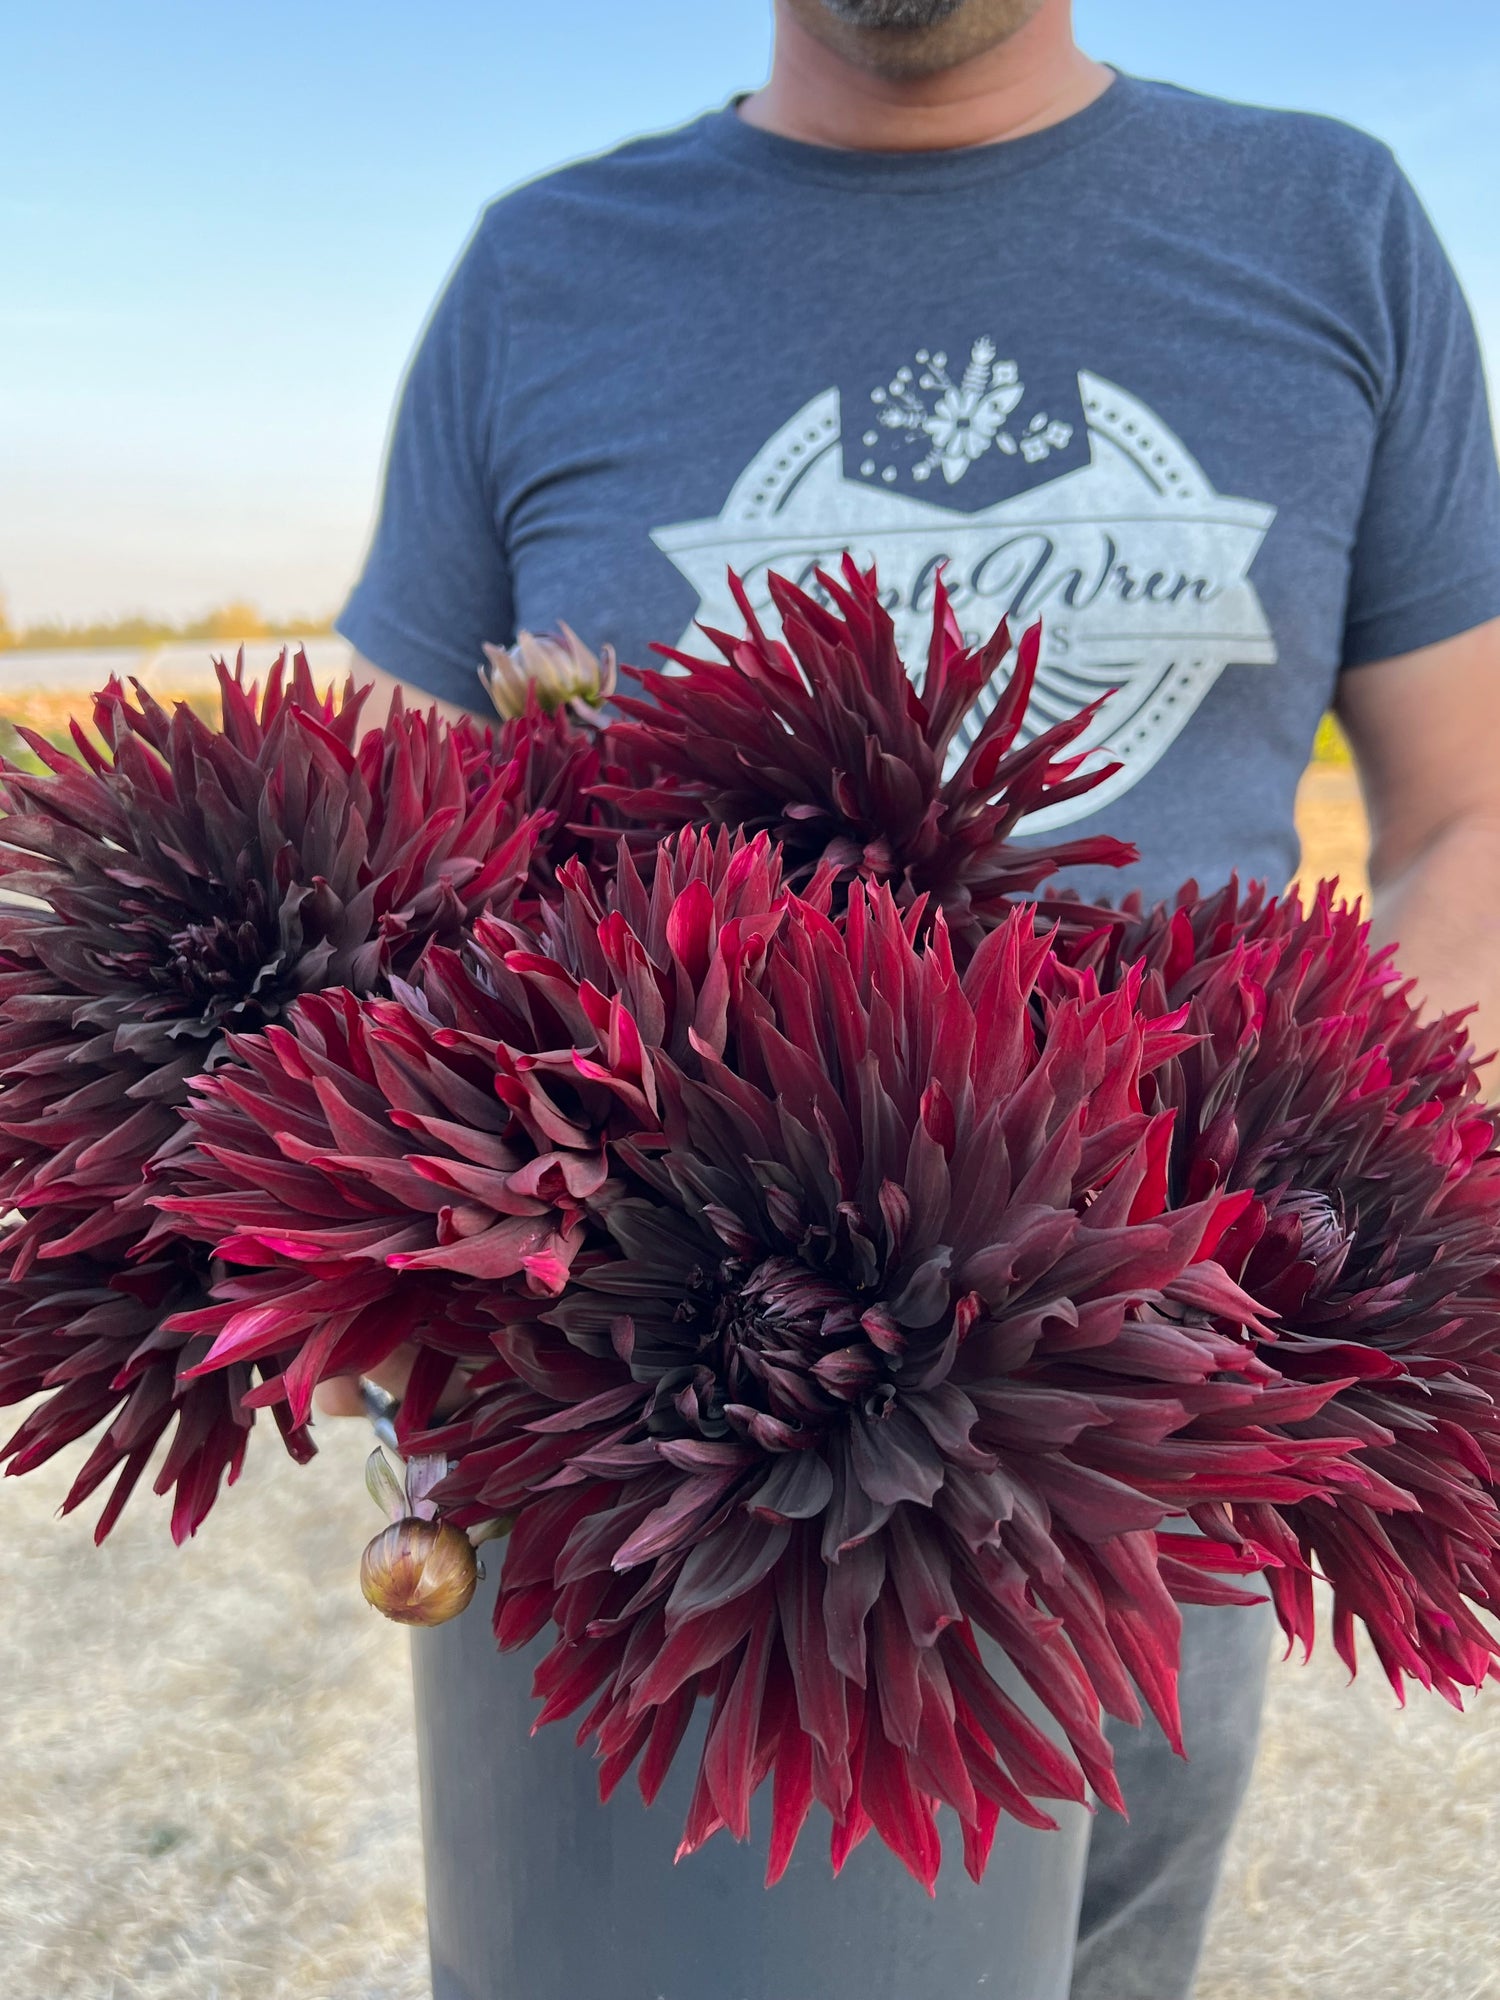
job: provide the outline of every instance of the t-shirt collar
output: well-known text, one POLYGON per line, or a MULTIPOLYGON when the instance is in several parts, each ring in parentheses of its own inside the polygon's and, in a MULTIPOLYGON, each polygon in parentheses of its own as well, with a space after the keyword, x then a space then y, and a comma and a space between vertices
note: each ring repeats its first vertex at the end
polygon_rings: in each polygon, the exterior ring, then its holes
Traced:
POLYGON ((1055 124, 1020 137, 968 147, 916 152, 883 152, 833 148, 792 139, 747 123, 737 112, 738 99, 697 121, 700 134, 719 154, 760 173, 853 190, 933 192, 1013 178, 1111 130, 1136 109, 1140 88, 1135 79, 1117 71, 1111 84, 1086 107, 1055 124))

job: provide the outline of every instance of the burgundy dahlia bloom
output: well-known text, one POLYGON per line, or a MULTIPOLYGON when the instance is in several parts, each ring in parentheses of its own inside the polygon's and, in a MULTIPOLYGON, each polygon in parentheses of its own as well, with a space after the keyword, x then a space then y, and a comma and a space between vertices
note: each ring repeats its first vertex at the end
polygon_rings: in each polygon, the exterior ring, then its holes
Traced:
POLYGON ((737 577, 730 580, 749 632, 744 639, 708 630, 722 662, 661 649, 683 672, 634 676, 652 699, 618 698, 608 741, 642 781, 609 783, 602 793, 628 816, 663 832, 690 823, 769 831, 783 848, 789 881, 798 888, 824 867, 842 884, 889 883, 903 907, 922 897, 945 916, 956 951, 965 957, 1013 905, 1063 868, 1082 864, 1124 865, 1135 850, 1108 836, 1026 846, 1012 838, 1026 815, 1086 793, 1118 767, 1064 754, 1094 718, 1092 706, 1032 736, 1025 727, 1040 647, 1040 626, 1025 632, 999 698, 989 692, 1012 647, 1005 622, 982 648, 966 649, 940 579, 934 586, 932 635, 920 690, 902 662, 874 570, 863 574, 846 555, 841 580, 819 573, 827 606, 773 574, 768 585, 783 626, 780 642, 766 636, 737 577))
POLYGON ((360 733, 363 693, 318 697, 305 656, 275 665, 262 693, 220 665, 222 723, 214 729, 184 703, 169 714, 146 693, 111 682, 93 705, 97 740, 75 723, 72 754, 28 734, 44 774, 5 770, 0 854, 0 1205, 21 1211, 0 1249, 0 1402, 51 1392, 0 1453, 24 1471, 82 1432, 108 1426, 65 1503, 70 1508, 118 1468, 118 1486, 100 1525, 106 1531, 155 1442, 176 1420, 179 1432, 157 1485, 177 1489, 172 1528, 179 1538, 199 1523, 225 1470, 237 1470, 246 1422, 237 1375, 192 1383, 176 1379, 189 1354, 160 1321, 206 1290, 206 1258, 172 1236, 147 1201, 147 1180, 169 1185, 189 1079, 222 1058, 227 1033, 264 1027, 300 995, 334 983, 365 992, 411 967, 429 938, 455 938, 478 910, 513 906, 544 820, 525 812, 523 765, 499 765, 482 739, 396 707, 385 726, 360 733))
MULTIPOLYGON (((1214 1259, 1248 1202, 1220 1192, 1167 1212, 1168 1119, 1142 1109, 1143 1079, 1185 1051, 1175 1020, 1148 1017, 1132 984, 1041 1005, 1036 983, 1052 952, 1024 909, 988 939, 960 978, 942 924, 920 945, 923 912, 856 884, 843 926, 779 889, 767 847, 687 837, 665 848, 649 891, 626 865, 601 904, 578 870, 538 940, 491 923, 463 956, 439 953, 397 1003, 309 1001, 245 1056, 255 1073, 202 1082, 191 1190, 170 1205, 209 1234, 239 1220, 221 1255, 307 1260, 323 1279, 384 1260, 401 1286, 445 1280, 491 1328, 491 1359, 453 1420, 413 1442, 454 1462, 434 1496, 460 1527, 512 1516, 496 1620, 502 1645, 525 1644, 551 1620, 559 1637, 536 1676, 544 1721, 580 1712, 608 1793, 634 1764, 645 1797, 655 1796, 700 1696, 713 1704, 684 1851, 723 1827, 744 1836, 752 1791, 774 1779, 773 1878, 784 1868, 814 1799, 832 1815, 835 1866, 872 1829, 930 1886, 938 1868, 937 1805, 955 1809, 978 1877, 1001 1811, 1048 1825, 1040 1800, 1098 1794, 1119 1804, 1098 1708, 1138 1720, 1137 1688, 1174 1734, 1175 1590, 1193 1595, 1194 1562, 1235 1566, 1236 1550, 1156 1534, 1166 1517, 1204 1499, 1292 1502, 1340 1479, 1349 1439, 1271 1439, 1254 1421, 1263 1397, 1290 1415, 1319 1409, 1329 1390, 1283 1384, 1249 1346, 1256 1310, 1214 1259), (449 1192, 449 1213, 394 1241, 389 1192, 402 1168, 449 1192), (989 1672, 986 1646, 1012 1660, 1056 1719, 1063 1749, 1025 1717, 989 1672), (1221 1426, 1213 1444, 1177 1440, 1203 1419, 1221 1426), (279 1201, 274 1155, 299 1170, 279 1201)), ((283 1334, 252 1309, 202 1365, 235 1364, 283 1334)), ((282 1328, 300 1339, 286 1393, 328 1364, 293 1303, 282 1328)))
POLYGON ((692 1035, 720 1033, 731 991, 755 973, 786 908, 776 851, 764 837, 745 846, 720 835, 682 834, 645 884, 625 852, 603 893, 576 860, 559 871, 560 910, 539 914, 540 932, 484 918, 462 951, 433 946, 399 1001, 361 1003, 348 991, 311 996, 262 1036, 230 1039, 235 1060, 199 1081, 174 1195, 159 1198, 179 1229, 212 1246, 223 1264, 212 1303, 179 1321, 179 1331, 213 1337, 200 1370, 256 1365, 267 1378, 248 1401, 289 1405, 296 1424, 305 1421, 316 1382, 328 1374, 371 1370, 408 1339, 421 1347, 399 1420, 403 1442, 423 1427, 458 1361, 493 1360, 486 1319, 473 1333, 478 1287, 512 1286, 539 1299, 556 1295, 584 1238, 583 1194, 598 1195, 610 1175, 607 1136, 636 1131, 650 1088, 650 1048, 689 1052, 692 1035))
POLYGON ((1314 1573, 1334 1586, 1334 1644, 1353 1669, 1353 1621, 1362 1620, 1398 1693, 1407 1675, 1450 1696, 1485 1681, 1500 1648, 1470 1603, 1500 1610, 1500 1508, 1500 1153, 1461 1016, 1422 1020, 1387 951, 1371 952, 1366 924, 1324 884, 1306 908, 1295 893, 1276 901, 1233 884, 1205 899, 1189 884, 1175 908, 1135 913, 1126 931, 1098 938, 1085 955, 1102 960, 1106 983, 1139 958, 1149 967, 1145 996, 1156 1007, 1185 1006, 1195 1044, 1152 1073, 1147 1101, 1175 1113, 1171 1158, 1173 1199, 1194 1202, 1209 1187, 1252 1190, 1259 1198, 1221 1252, 1248 1289, 1277 1318, 1261 1354, 1289 1379, 1333 1389, 1322 1410, 1280 1427, 1285 1436, 1352 1435, 1363 1440, 1354 1477, 1337 1492, 1282 1506, 1246 1503, 1200 1516, 1217 1538, 1239 1532, 1271 1561, 1266 1576, 1288 1637, 1312 1644, 1314 1573))

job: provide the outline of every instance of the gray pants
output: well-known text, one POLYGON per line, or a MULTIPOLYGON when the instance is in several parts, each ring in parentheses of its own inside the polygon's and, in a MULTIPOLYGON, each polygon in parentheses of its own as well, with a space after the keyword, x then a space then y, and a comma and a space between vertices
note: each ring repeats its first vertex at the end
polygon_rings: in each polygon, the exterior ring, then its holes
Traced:
POLYGON ((531 1654, 498 1656, 488 1626, 493 1579, 462 1620, 413 1638, 435 2000, 952 2000, 971 1992, 983 2000, 1072 2000, 1188 2000, 1225 1843, 1251 1768, 1270 1636, 1263 1611, 1188 1611, 1181 1692, 1191 1764, 1174 1759, 1156 1727, 1111 1731, 1133 1821, 1064 1809, 1061 1833, 1039 1834, 1004 1820, 984 1885, 967 1882, 951 1824, 937 1898, 929 1901, 873 1838, 856 1851, 837 1885, 829 1877, 826 1841, 810 1826, 787 1878, 769 1895, 761 1888, 766 1800, 761 1799, 750 1851, 719 1837, 677 1869, 670 1864, 695 1759, 689 1741, 655 1809, 645 1813, 629 1789, 601 1809, 590 1756, 574 1747, 569 1724, 551 1725, 529 1742, 531 1654), (1078 1945, 1071 1990, 1068 1963, 1076 1926, 1078 1945))
POLYGON ((1269 1604, 1251 1608, 1185 1608, 1180 1689, 1187 1763, 1174 1757, 1154 1723, 1138 1731, 1112 1723, 1108 1730, 1131 1820, 1103 1811, 1093 1821, 1070 2000, 1189 2000, 1229 1836, 1251 1775, 1275 1627, 1269 1604))

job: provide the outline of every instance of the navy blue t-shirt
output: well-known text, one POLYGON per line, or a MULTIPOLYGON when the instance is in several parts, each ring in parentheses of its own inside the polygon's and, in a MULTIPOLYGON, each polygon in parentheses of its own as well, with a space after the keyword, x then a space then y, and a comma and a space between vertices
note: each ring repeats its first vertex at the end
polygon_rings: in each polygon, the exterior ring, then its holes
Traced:
POLYGON ((376 665, 431 692, 476 707, 481 644, 566 622, 642 665, 652 640, 681 643, 696 619, 735 629, 725 570, 735 567, 762 603, 770 569, 803 581, 844 549, 875 560, 914 665, 941 565, 969 633, 1041 617, 1046 638, 1029 726, 1038 727, 1112 689, 1093 735, 1123 766, 1096 794, 1040 813, 1026 830, 1112 831, 1142 849, 1130 881, 1165 895, 1188 873, 1215 884, 1235 868, 1280 886, 1295 869, 1294 789, 1340 670, 1415 650, 1500 615, 1500 477, 1473 325, 1452 270, 1416 197, 1384 145, 1336 121, 1250 108, 1121 75, 1082 113, 1039 133, 978 148, 913 156, 834 151, 764 133, 728 109, 526 184, 487 208, 425 330, 401 394, 375 541, 338 629, 376 665))

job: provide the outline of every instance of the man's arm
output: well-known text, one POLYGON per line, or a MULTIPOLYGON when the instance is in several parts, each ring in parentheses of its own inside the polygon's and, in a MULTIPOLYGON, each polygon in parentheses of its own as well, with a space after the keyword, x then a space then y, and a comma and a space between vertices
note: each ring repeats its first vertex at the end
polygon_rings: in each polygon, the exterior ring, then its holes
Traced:
POLYGON ((356 650, 351 657, 348 670, 357 684, 370 684, 373 690, 363 712, 362 723, 367 727, 379 724, 388 714, 394 695, 399 691, 408 710, 424 711, 433 705, 449 722, 456 721, 467 712, 455 704, 441 699, 409 683, 404 683, 377 667, 356 650))
MULTIPOLYGON (((1353 749, 1370 818, 1373 933, 1379 942, 1398 941, 1400 970, 1414 979, 1431 1012, 1477 1007, 1470 1029, 1480 1054, 1500 1048, 1500 625, 1500 618, 1430 647, 1344 672, 1335 708, 1353 749)), ((1490 1072, 1487 1092, 1500 1096, 1500 1075, 1490 1072)))

